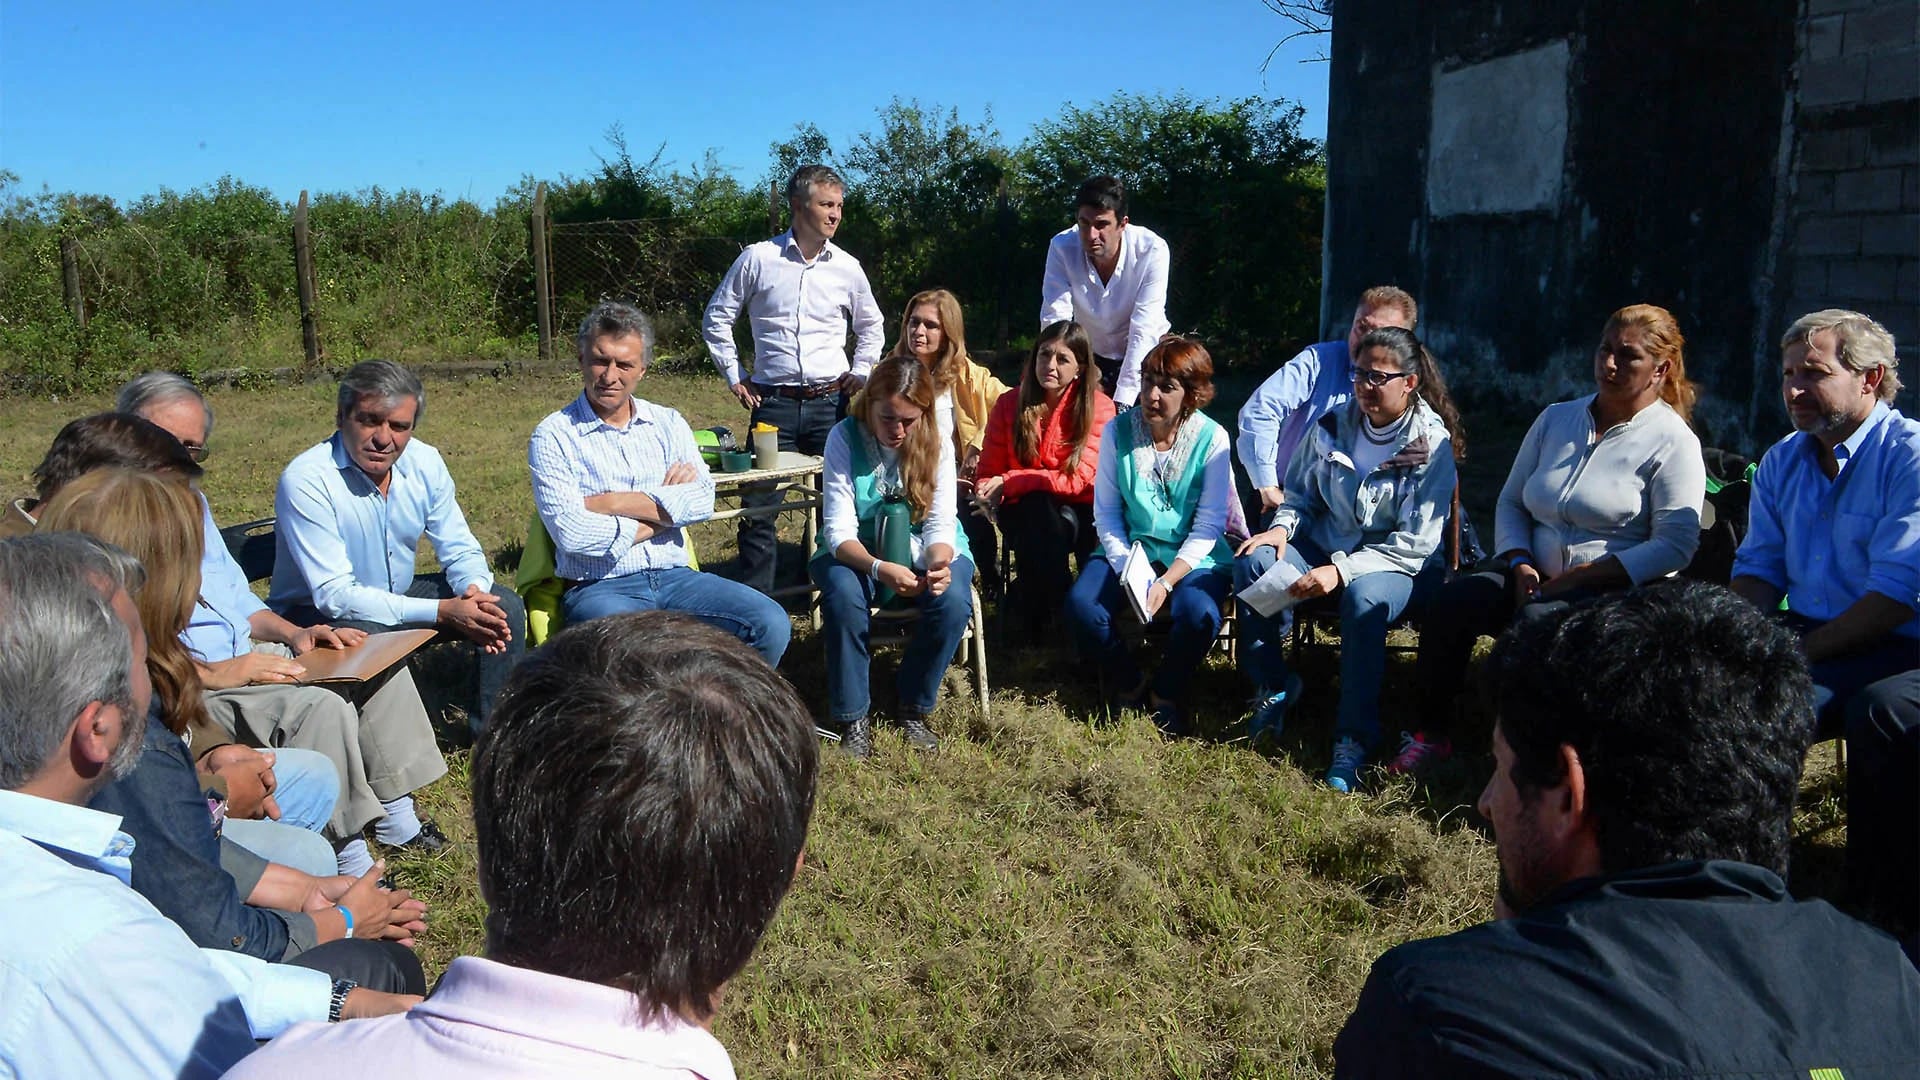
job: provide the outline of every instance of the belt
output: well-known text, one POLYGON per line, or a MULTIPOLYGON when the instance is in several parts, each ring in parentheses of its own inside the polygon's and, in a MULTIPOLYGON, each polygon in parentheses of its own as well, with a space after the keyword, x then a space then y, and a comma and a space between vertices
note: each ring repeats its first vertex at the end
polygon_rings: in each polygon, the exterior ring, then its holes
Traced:
POLYGON ((755 390, 765 396, 771 396, 801 400, 812 400, 827 396, 838 392, 842 386, 839 378, 800 385, 769 385, 757 383, 752 384, 755 390))

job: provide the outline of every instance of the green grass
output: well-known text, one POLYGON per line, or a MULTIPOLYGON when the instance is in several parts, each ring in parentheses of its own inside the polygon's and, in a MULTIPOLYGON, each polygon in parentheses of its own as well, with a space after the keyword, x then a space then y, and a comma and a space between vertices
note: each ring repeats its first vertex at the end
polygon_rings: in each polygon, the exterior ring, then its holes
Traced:
MULTIPOLYGON (((764 944, 728 993, 716 1028, 744 1076, 925 1077, 1279 1077, 1328 1075, 1332 1044, 1375 956, 1396 943, 1466 927, 1491 915, 1494 855, 1467 808, 1487 774, 1485 716, 1464 719, 1458 756, 1423 786, 1396 781, 1359 798, 1332 795, 1313 779, 1325 767, 1337 689, 1335 652, 1310 649, 1300 662, 1310 693, 1277 750, 1265 756, 1233 738, 1248 690, 1218 652, 1197 682, 1198 740, 1165 743, 1140 716, 1112 725, 1092 724, 1093 680, 1067 653, 992 650, 993 717, 979 717, 967 677, 955 668, 935 722, 944 742, 938 756, 910 756, 891 729, 883 730, 874 763, 860 767, 827 753, 805 867, 764 944)), ((473 529, 499 566, 514 561, 529 508, 524 443, 534 424, 578 389, 570 368, 548 374, 431 385, 420 436, 446 452, 473 529)), ((205 488, 223 523, 270 514, 272 485, 284 462, 331 431, 332 384, 213 393, 218 418, 205 488)), ((441 857, 401 859, 396 872, 433 905, 421 952, 431 972, 482 945, 484 906, 475 887, 466 754, 453 747, 448 776, 421 794, 423 806, 458 843, 441 857)), ((1838 783, 1824 748, 1816 750, 1799 819, 1795 890, 1819 894, 1838 881, 1843 816, 1838 783)), ((15 493, 64 421, 107 405, 104 398, 0 400, 0 473, 15 493)), ((643 395, 680 408, 696 426, 745 420, 715 377, 659 375, 642 384, 643 395)), ((784 670, 813 708, 825 704, 820 647, 802 623, 784 670)), ((1389 733, 1417 716, 1407 654, 1394 656, 1382 704, 1389 733)), ((696 533, 704 559, 721 564, 732 554, 731 528, 709 525, 696 533)), ((1475 454, 1503 463, 1512 447, 1481 437, 1475 454)), ((884 698, 894 657, 881 656, 872 684, 884 698)), ((1470 505, 1492 502, 1484 488, 1469 493, 1470 505)), ((1236 401, 1209 410, 1230 420, 1236 401)), ((1482 467, 1496 487, 1503 465, 1482 467)))

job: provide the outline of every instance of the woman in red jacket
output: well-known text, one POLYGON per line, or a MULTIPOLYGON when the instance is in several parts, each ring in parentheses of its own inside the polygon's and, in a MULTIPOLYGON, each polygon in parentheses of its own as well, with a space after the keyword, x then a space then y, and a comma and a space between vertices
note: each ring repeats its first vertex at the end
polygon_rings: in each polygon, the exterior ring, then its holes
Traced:
POLYGON ((1112 399, 1100 389, 1087 332, 1075 321, 1058 321, 1044 328, 1023 371, 1017 393, 1001 395, 990 414, 975 481, 975 497, 994 517, 1021 570, 1007 591, 1008 604, 1018 620, 1040 641, 1052 613, 1060 609, 1072 580, 1068 563, 1069 555, 1083 556, 1094 544, 1091 510, 1101 431, 1116 412, 1112 399))

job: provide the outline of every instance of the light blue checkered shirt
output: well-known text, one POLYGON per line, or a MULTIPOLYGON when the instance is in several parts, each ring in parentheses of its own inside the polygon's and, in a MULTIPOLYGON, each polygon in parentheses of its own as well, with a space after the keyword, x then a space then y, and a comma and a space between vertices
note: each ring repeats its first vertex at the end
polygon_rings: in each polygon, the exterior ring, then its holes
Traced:
POLYGON ((641 492, 653 497, 678 526, 707 519, 714 511, 714 485, 685 420, 675 410, 633 398, 633 417, 621 428, 600 420, 582 392, 569 406, 546 417, 531 436, 528 457, 536 508, 554 543, 557 577, 578 581, 595 581, 645 570, 687 566, 689 560, 682 528, 672 528, 636 544, 638 524, 634 519, 590 512, 583 506, 586 497, 609 492, 641 492), (668 468, 679 461, 692 464, 699 472, 695 481, 671 486, 661 483, 668 468))

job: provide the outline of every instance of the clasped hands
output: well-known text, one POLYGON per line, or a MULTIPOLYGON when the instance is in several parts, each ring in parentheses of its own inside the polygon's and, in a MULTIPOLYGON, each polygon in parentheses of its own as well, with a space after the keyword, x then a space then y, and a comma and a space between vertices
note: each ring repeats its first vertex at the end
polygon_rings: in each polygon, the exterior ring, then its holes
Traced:
POLYGON ((476 583, 470 583, 461 596, 439 601, 438 623, 480 646, 482 652, 497 655, 505 652, 511 639, 511 628, 498 595, 486 592, 476 583))
POLYGON ((900 596, 911 598, 924 593, 936 597, 942 595, 951 584, 952 574, 949 562, 944 560, 935 564, 931 562, 925 571, 916 571, 911 567, 889 562, 882 562, 876 574, 878 582, 900 596))
POLYGON ((218 776, 224 780, 227 792, 227 816, 242 819, 280 819, 281 813, 274 795, 278 782, 273 772, 274 754, 238 744, 224 744, 202 755, 196 763, 196 770, 207 777, 218 776))

